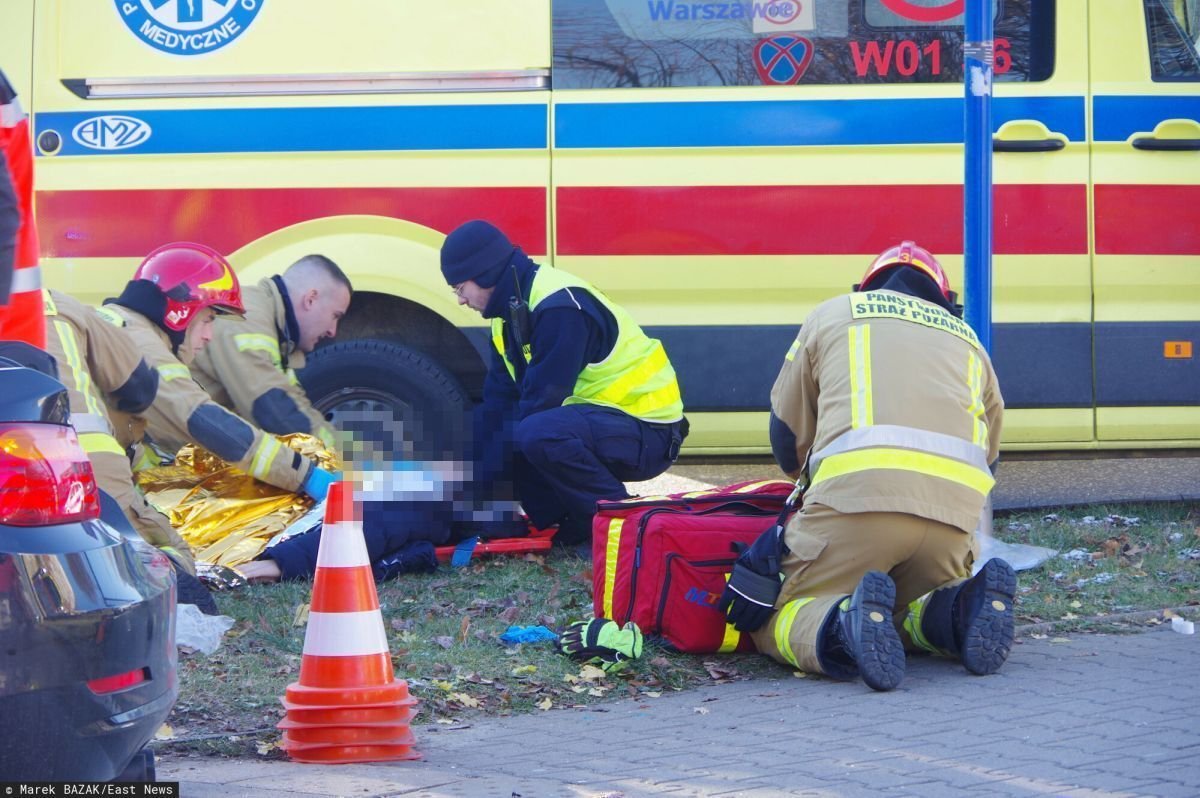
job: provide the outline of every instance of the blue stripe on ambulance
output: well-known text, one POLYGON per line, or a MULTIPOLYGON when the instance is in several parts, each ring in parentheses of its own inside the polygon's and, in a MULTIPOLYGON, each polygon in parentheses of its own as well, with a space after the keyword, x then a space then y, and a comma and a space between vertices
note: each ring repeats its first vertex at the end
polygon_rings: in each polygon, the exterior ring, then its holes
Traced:
POLYGON ((1200 122, 1200 96, 1132 96, 1102 95, 1093 98, 1093 130, 1095 141, 1125 141, 1135 133, 1149 134, 1162 121, 1170 119, 1189 119, 1200 122))
MULTIPOLYGON (((919 98, 915 99, 779 100, 761 101, 566 103, 555 106, 555 147, 566 148, 713 147, 726 146, 861 145, 938 144, 963 142, 963 98, 919 98), (919 119, 921 124, 904 124, 905 119, 919 119)), ((1085 141, 1085 105, 1082 96, 997 98, 992 106, 995 127, 1014 119, 1035 119, 1072 141, 1085 141)))
POLYGON ((208 109, 139 111, 53 112, 36 114, 34 120, 37 131, 58 130, 63 140, 61 155, 225 153, 268 152, 541 149, 547 146, 547 110, 544 104, 497 104, 489 105, 208 109), (150 136, 142 143, 125 150, 103 150, 86 147, 71 136, 76 124, 102 116, 124 116, 136 119, 150 126, 150 136))

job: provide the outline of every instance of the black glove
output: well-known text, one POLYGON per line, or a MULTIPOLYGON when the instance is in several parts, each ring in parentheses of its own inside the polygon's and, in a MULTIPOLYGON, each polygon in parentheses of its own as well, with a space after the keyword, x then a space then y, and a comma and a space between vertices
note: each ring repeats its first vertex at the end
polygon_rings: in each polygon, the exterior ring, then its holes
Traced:
POLYGON ((781 590, 780 563, 783 547, 782 541, 783 527, 778 524, 765 532, 748 548, 743 544, 736 544, 739 555, 717 606, 739 632, 754 632, 764 626, 775 611, 774 604, 781 590))

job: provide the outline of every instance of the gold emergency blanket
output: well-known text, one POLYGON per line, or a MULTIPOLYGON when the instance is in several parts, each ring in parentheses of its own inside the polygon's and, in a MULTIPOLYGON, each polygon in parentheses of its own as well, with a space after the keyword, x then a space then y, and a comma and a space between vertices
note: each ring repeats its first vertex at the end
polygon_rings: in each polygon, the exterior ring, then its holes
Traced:
MULTIPOLYGON (((137 473, 136 478, 150 504, 166 514, 170 522, 192 548, 197 562, 233 567, 250 561, 262 552, 269 540, 303 515, 314 503, 306 496, 285 491, 257 480, 200 447, 190 444, 178 451, 175 465, 147 469, 137 473)), ((319 439, 304 433, 279 437, 283 443, 304 455, 316 459, 323 468, 338 471, 341 467, 336 455, 327 450, 319 439)))

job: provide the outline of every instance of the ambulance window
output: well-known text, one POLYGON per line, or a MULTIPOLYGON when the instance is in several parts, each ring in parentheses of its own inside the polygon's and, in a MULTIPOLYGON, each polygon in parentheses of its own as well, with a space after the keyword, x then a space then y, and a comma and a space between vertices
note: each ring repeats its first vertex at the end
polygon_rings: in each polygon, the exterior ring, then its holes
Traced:
POLYGON ((1200 0, 1144 0, 1145 6, 1152 76, 1154 81, 1200 81, 1200 0))
MULTIPOLYGON (((732 0, 692 2, 677 0, 553 0, 554 88, 584 88, 947 83, 962 81, 963 7, 961 0, 732 0)), ((1054 0, 994 0, 997 81, 1046 81, 1054 71, 1054 0)))

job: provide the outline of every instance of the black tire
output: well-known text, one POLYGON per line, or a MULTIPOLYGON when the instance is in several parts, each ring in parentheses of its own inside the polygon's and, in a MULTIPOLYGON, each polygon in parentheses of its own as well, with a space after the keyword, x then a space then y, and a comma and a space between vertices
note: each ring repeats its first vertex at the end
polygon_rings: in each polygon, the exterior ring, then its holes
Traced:
MULTIPOLYGON (((335 427, 353 433, 357 443, 368 446, 377 457, 400 460, 458 458, 465 436, 466 411, 471 406, 467 393, 450 372, 428 356, 400 344, 372 339, 360 339, 332 344, 317 349, 308 358, 306 367, 298 375, 312 403, 335 427)), ((360 451, 350 453, 350 459, 367 458, 371 454, 360 451)))

